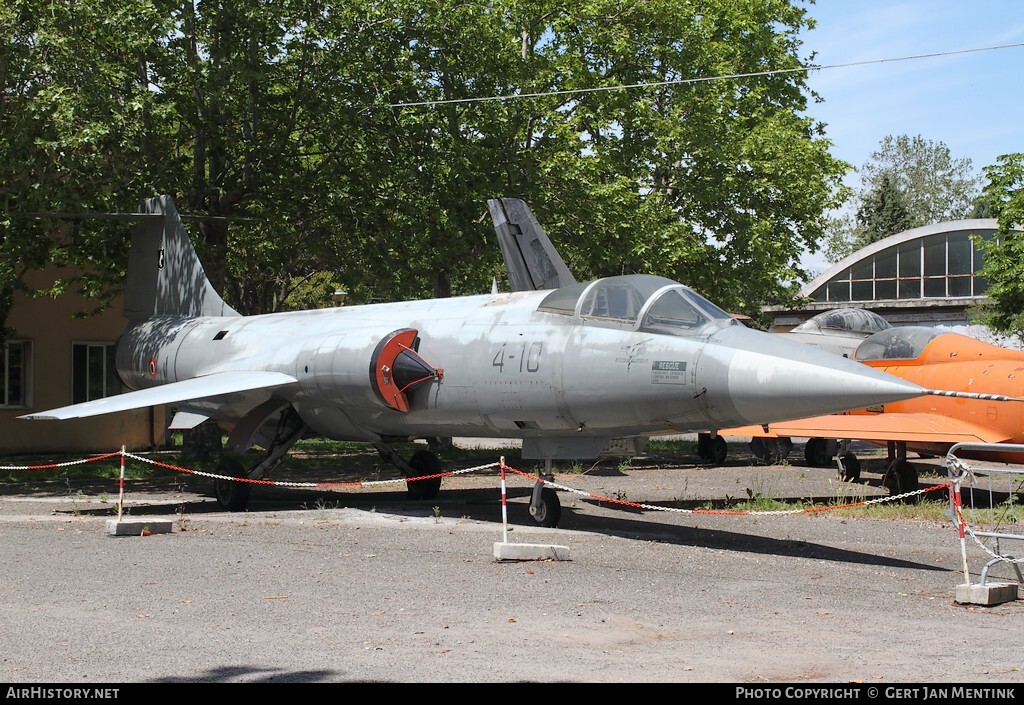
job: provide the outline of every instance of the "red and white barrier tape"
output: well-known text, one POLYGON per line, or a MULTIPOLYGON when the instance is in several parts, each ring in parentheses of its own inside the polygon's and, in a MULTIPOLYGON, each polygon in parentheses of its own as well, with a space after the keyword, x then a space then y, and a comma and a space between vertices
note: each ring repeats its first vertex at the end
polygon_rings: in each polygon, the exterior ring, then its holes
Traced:
MULTIPOLYGON (((238 477, 202 471, 174 465, 121 450, 84 459, 57 463, 17 466, 0 466, 0 470, 40 470, 61 468, 96 462, 116 457, 128 458, 176 472, 214 479, 248 483, 257 485, 293 488, 370 487, 457 476, 496 467, 501 470, 501 484, 503 511, 505 503, 505 473, 509 472, 563 491, 583 496, 592 500, 647 510, 671 512, 686 514, 771 516, 775 515, 816 514, 827 511, 899 501, 912 496, 937 491, 951 487, 950 482, 907 493, 837 505, 786 510, 743 510, 687 509, 647 504, 594 494, 549 481, 506 465, 503 458, 495 462, 458 470, 413 477, 371 481, 319 482, 296 482, 238 477)), ((967 531, 974 535, 968 526, 967 531)))
POLYGON ((123 451, 117 451, 89 458, 57 463, 52 463, 32 465, 14 466, 0 466, 0 470, 39 470, 60 468, 89 463, 97 462, 121 455, 123 451))
POLYGON ((787 510, 739 510, 687 509, 645 504, 588 493, 558 484, 502 464, 502 470, 514 473, 536 482, 541 482, 548 486, 587 497, 589 499, 642 509, 689 514, 730 515, 755 515, 759 516, 786 515, 805 513, 812 514, 822 512, 901 500, 911 496, 940 490, 950 487, 949 483, 934 486, 902 494, 845 504, 787 510))

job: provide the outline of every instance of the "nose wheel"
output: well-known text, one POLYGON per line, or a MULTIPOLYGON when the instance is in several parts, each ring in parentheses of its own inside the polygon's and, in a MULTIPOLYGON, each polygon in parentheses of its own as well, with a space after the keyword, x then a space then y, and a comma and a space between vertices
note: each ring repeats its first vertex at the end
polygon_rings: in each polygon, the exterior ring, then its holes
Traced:
POLYGON ((544 487, 544 483, 537 482, 533 490, 529 511, 536 523, 544 527, 556 527, 560 519, 561 513, 561 507, 559 498, 556 492, 550 488, 544 487))
POLYGON ((561 505, 557 493, 551 488, 546 486, 546 482, 551 482, 554 478, 552 471, 552 459, 545 459, 545 467, 543 472, 533 488, 529 508, 529 513, 536 523, 544 527, 555 527, 561 519, 561 505))

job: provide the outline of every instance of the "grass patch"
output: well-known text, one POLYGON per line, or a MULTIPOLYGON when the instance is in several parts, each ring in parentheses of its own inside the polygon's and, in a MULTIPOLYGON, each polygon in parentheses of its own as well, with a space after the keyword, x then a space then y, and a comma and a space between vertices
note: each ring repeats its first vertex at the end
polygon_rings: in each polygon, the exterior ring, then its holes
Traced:
MULTIPOLYGON (((57 467, 45 467, 52 465, 60 465, 89 458, 91 454, 79 454, 17 455, 0 458, 0 483, 22 483, 120 478, 120 456, 115 456, 101 460, 57 467)), ((137 479, 176 475, 180 473, 129 459, 125 467, 125 478, 137 479)), ((165 460, 161 458, 162 462, 174 464, 177 460, 165 460)))
MULTIPOLYGON (((298 441, 273 472, 293 471, 316 473, 322 471, 331 475, 348 472, 364 474, 369 477, 387 473, 401 474, 392 464, 383 459, 371 443, 336 441, 323 438, 309 438, 298 441)), ((120 457, 116 455, 99 461, 69 465, 62 464, 84 460, 94 454, 81 453, 23 454, 0 457, 0 484, 116 479, 120 477, 120 457), (60 464, 62 467, 42 467, 60 464)), ((179 435, 176 448, 135 454, 167 465, 206 472, 216 472, 217 461, 182 460, 179 435)), ((517 454, 519 450, 449 448, 437 451, 441 460, 454 460, 462 464, 496 462, 502 454, 517 454)), ((125 478, 140 479, 183 476, 179 471, 128 458, 125 467, 125 478)), ((407 459, 415 452, 426 447, 421 443, 392 443, 398 454, 407 459)), ((263 457, 261 451, 253 450, 236 457, 249 468, 263 457)))

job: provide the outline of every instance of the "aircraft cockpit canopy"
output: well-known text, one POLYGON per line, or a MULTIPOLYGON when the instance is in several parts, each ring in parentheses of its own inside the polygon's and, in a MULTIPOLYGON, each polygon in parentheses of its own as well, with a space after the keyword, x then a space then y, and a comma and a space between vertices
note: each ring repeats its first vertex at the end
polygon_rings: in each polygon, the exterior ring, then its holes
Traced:
POLYGON ((840 308, 822 312, 789 331, 793 333, 824 333, 833 331, 846 332, 864 335, 869 335, 892 327, 890 323, 874 312, 859 308, 840 308))
POLYGON ((688 287, 663 277, 637 274, 612 277, 571 285, 555 290, 542 300, 538 310, 565 315, 575 315, 598 322, 605 321, 616 324, 631 323, 641 330, 672 335, 688 335, 704 330, 710 325, 716 328, 726 325, 740 325, 733 317, 688 287))
POLYGON ((927 344, 945 332, 940 329, 928 327, 903 326, 891 328, 875 334, 864 340, 858 347, 855 354, 855 359, 859 361, 878 360, 915 359, 921 356, 927 344))

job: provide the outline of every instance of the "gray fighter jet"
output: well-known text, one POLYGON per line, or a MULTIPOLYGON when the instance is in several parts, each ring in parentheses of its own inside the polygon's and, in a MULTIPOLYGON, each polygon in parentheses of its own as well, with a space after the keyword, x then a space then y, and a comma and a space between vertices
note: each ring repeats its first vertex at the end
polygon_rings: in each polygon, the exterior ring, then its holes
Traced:
MULTIPOLYGON (((505 256, 533 274, 514 280, 514 292, 247 316, 230 309, 210 284, 170 197, 147 200, 131 243, 124 314, 129 323, 115 350, 118 374, 132 392, 23 416, 27 419, 70 419, 158 405, 176 406, 172 428, 191 428, 208 420, 228 429, 228 448, 239 453, 258 446, 265 455, 249 469, 227 460, 223 474, 252 480, 266 476, 297 440, 307 434, 371 443, 410 478, 409 494, 418 498, 434 498, 440 486, 441 462, 426 448, 404 460, 392 445, 400 441, 454 437, 521 439, 523 458, 545 460, 594 458, 610 448, 638 452, 651 435, 696 432, 809 417, 915 397, 926 392, 921 387, 819 349, 746 327, 689 287, 663 277, 637 274, 577 283, 560 260, 544 259, 546 237, 524 203, 512 198, 489 202, 499 234, 514 234, 526 248, 505 256)), ((557 493, 537 482, 529 508, 536 522, 555 526, 561 513, 557 493)), ((218 480, 215 495, 222 506, 234 510, 245 508, 252 482, 218 480)))

